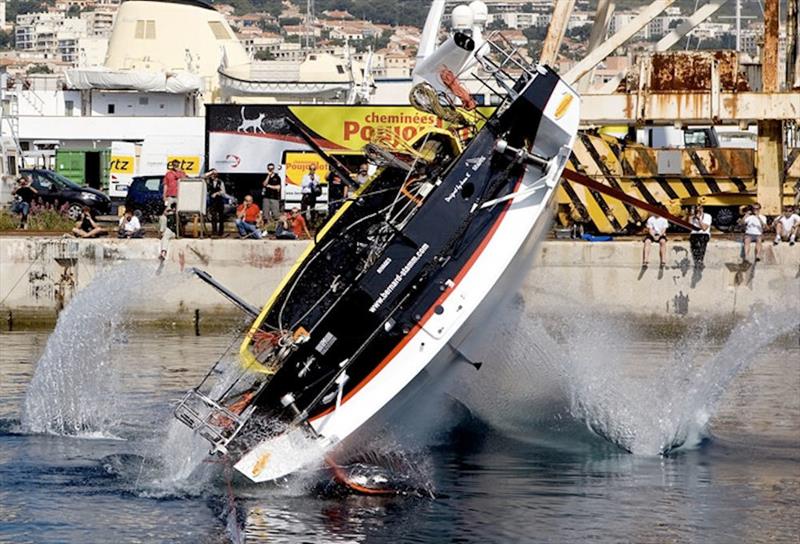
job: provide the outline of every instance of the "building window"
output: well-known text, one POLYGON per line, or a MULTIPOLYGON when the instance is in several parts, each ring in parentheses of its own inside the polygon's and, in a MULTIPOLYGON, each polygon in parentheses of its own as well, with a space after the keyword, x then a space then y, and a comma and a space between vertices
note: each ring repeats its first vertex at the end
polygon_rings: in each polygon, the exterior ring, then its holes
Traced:
POLYGON ((155 20, 137 20, 135 28, 135 39, 155 39, 155 20))
POLYGON ((149 103, 149 97, 139 97, 138 101, 139 105, 148 105, 149 103))
POLYGON ((107 113, 110 114, 114 114, 115 112, 115 105, 113 104, 108 104, 107 107, 107 113))
POLYGON ((221 40, 228 40, 232 38, 222 22, 218 21, 209 21, 208 24, 212 32, 216 39, 221 40))
POLYGON ((65 115, 68 116, 73 116, 74 102, 75 101, 70 100, 66 100, 65 103, 65 115))
POLYGON ((345 71, 342 65, 338 65, 337 63, 336 68, 338 73, 340 74, 344 74, 345 72, 345 71))

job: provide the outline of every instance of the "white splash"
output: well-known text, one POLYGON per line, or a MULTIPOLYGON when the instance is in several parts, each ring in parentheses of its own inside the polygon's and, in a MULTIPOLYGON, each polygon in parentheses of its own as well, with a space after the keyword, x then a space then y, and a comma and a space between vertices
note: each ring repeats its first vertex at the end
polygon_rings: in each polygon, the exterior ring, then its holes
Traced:
POLYGON ((655 455, 666 453, 676 448, 696 446, 708 433, 708 424, 729 384, 737 375, 750 366, 760 352, 780 337, 798 328, 800 317, 786 311, 758 308, 737 325, 718 351, 709 356, 703 356, 702 349, 712 343, 703 327, 696 328, 677 345, 668 364, 651 376, 639 376, 617 363, 620 338, 610 329, 579 332, 571 342, 571 352, 565 366, 566 387, 570 394, 572 415, 584 422, 595 432, 634 454, 655 455))
MULTIPOLYGON (((61 313, 55 329, 49 338, 26 394, 22 415, 22 429, 26 432, 91 437, 114 435, 114 428, 123 420, 116 405, 120 386, 120 371, 114 357, 115 338, 126 318, 126 311, 130 302, 143 294, 154 281, 154 267, 138 263, 127 262, 102 271, 83 289, 78 293, 61 313)), ((126 361, 135 366, 135 356, 126 361)))

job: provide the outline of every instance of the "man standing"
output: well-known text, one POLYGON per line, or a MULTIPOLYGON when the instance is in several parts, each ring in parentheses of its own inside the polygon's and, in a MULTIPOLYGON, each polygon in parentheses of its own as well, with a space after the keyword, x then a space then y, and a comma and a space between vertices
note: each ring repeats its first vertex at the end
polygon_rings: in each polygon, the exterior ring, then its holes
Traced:
POLYGON ((764 230, 767 226, 767 221, 765 216, 760 213, 760 204, 756 203, 748 208, 742 220, 745 228, 744 241, 744 260, 747 261, 749 255, 751 243, 755 242, 755 262, 759 262, 762 248, 762 237, 764 230))
POLYGON ((281 178, 275 171, 275 166, 272 162, 267 165, 267 174, 262 183, 262 209, 264 221, 267 222, 277 221, 280 214, 281 182, 281 178))
POLYGON ((163 179, 163 196, 165 205, 168 209, 172 203, 177 201, 178 187, 179 180, 187 176, 186 173, 180 170, 180 162, 177 160, 173 160, 168 165, 168 170, 163 179))
POLYGON ((794 246, 797 232, 800 227, 800 215, 793 213, 794 209, 790 206, 786 206, 782 215, 776 218, 773 223, 776 234, 774 242, 774 245, 778 245, 782 239, 784 240, 788 239, 790 246, 794 246))
POLYGON ((224 230, 224 210, 226 190, 225 185, 220 178, 216 169, 212 169, 205 174, 207 186, 207 192, 209 196, 210 204, 210 214, 212 226, 212 236, 223 236, 224 230))
POLYGON ((19 214, 20 218, 19 228, 23 229, 27 228, 27 222, 31 207, 32 202, 38 192, 35 188, 31 186, 29 179, 25 176, 21 176, 17 181, 17 187, 12 191, 15 199, 11 209, 12 213, 19 214))
POLYGON ((320 181, 319 177, 316 173, 316 164, 310 164, 308 173, 302 178, 301 187, 301 210, 304 214, 308 214, 308 217, 313 223, 316 217, 315 207, 317 198, 321 193, 320 181))
POLYGON ((704 268, 704 257, 710 237, 710 230, 712 219, 710 214, 704 213, 704 209, 702 205, 698 205, 694 209, 689 220, 694 228, 690 234, 690 247, 695 263, 695 267, 700 268, 704 268))
POLYGON ((666 232, 668 225, 667 219, 654 214, 648 218, 646 225, 647 231, 644 241, 642 269, 648 266, 650 247, 654 242, 659 244, 660 267, 664 269, 666 260, 666 242, 667 244, 666 232))
POLYGON ((257 204, 254 203, 252 195, 246 195, 243 203, 237 209, 237 217, 236 224, 240 237, 245 238, 251 237, 257 239, 261 239, 261 233, 258 228, 258 224, 261 218, 261 211, 257 204))

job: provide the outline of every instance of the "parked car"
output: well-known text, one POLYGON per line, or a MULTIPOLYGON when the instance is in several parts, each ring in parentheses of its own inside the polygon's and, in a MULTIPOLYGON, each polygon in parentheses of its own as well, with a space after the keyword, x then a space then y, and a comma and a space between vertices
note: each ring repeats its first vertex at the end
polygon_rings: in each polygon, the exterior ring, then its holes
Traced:
MULTIPOLYGON (((140 176, 134 177, 129 187, 125 203, 126 209, 139 210, 146 219, 152 219, 162 214, 164 209, 163 194, 163 176, 159 175, 151 175, 147 176, 140 176)), ((229 195, 225 195, 225 203, 224 216, 227 217, 234 214, 238 203, 235 197, 229 195)))
POLYGON ((66 205, 68 214, 70 218, 77 221, 81 215, 83 206, 89 207, 93 215, 101 215, 110 213, 111 207, 111 199, 99 190, 81 186, 58 173, 51 170, 39 169, 21 169, 20 174, 30 178, 32 187, 39 191, 37 196, 43 203, 59 208, 66 205))

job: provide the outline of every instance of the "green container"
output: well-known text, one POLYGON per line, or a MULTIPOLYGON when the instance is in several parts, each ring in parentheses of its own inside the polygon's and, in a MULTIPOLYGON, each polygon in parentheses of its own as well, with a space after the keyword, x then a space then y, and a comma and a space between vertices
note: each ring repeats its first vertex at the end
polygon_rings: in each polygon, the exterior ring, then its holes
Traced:
POLYGON ((110 149, 93 149, 57 149, 56 154, 56 171, 68 178, 81 185, 103 190, 107 190, 109 175, 110 149))

